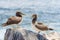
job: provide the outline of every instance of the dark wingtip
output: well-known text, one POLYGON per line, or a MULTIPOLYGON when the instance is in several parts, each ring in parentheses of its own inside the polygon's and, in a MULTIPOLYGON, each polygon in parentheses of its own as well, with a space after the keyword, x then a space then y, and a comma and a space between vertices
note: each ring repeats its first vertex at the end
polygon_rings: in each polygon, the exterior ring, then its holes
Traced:
POLYGON ((53 30, 55 29, 49 28, 49 30, 53 30))
POLYGON ((1 25, 4 27, 8 25, 5 23, 1 25))

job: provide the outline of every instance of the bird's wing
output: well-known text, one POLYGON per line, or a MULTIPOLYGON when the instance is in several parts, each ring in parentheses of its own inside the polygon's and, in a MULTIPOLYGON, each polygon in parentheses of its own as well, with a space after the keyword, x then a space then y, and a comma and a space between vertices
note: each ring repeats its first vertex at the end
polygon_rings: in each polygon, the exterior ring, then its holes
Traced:
POLYGON ((19 21, 23 18, 19 17, 13 16, 8 19, 9 20, 15 21, 19 21))
POLYGON ((36 23, 39 25, 43 25, 44 24, 40 22, 36 23))
POLYGON ((14 16, 13 16, 9 18, 8 19, 6 23, 8 24, 12 24, 16 21, 14 16))
POLYGON ((10 18, 9 18, 6 23, 9 24, 10 24, 14 21, 10 18))
POLYGON ((9 18, 7 19, 10 20, 14 19, 14 16, 13 16, 9 18))
POLYGON ((47 26, 42 23, 39 23, 35 24, 35 27, 39 29, 44 30, 44 29, 47 30, 49 28, 47 26))

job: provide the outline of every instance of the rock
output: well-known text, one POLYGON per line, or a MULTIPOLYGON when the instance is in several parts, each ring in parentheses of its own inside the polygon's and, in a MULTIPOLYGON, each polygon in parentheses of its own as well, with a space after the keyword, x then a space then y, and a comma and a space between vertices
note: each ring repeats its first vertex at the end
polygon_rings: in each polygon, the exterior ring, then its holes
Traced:
POLYGON ((47 39, 50 40, 60 40, 60 33, 56 32, 50 32, 52 33, 45 34, 47 39))
POLYGON ((36 33, 29 30, 28 30, 21 28, 13 29, 9 28, 11 29, 7 29, 5 35, 4 40, 48 40, 43 36, 41 35, 36 33))

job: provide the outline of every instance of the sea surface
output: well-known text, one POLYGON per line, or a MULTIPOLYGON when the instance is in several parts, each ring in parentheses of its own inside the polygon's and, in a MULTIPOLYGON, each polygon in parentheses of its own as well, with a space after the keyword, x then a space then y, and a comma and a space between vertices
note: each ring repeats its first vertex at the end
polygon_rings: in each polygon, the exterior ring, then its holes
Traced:
POLYGON ((34 30, 30 28, 33 26, 31 25, 32 17, 31 19, 32 14, 37 14, 38 16, 38 17, 37 21, 40 22, 44 23, 44 24, 49 26, 47 27, 50 27, 54 29, 54 31, 59 32, 60 32, 60 0, 0 0, 0 40, 3 40, 4 38, 4 34, 7 28, 8 30, 8 28, 12 26, 7 26, 3 28, 2 25, 4 23, 8 20, 9 17, 14 16, 16 15, 14 14, 18 11, 22 11, 21 12, 27 15, 23 16, 23 20, 21 24, 19 25, 23 28, 25 28, 32 31, 34 30))

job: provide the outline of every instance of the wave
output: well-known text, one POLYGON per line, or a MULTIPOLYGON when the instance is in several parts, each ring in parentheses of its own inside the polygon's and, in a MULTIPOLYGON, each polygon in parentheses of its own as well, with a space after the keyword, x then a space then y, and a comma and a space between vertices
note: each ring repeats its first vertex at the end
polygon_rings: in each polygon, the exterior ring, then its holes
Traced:
POLYGON ((44 12, 55 13, 60 13, 60 10, 59 12, 60 8, 60 3, 59 5, 60 1, 60 0, 42 0, 44 1, 40 0, 13 0, 7 1, 9 0, 4 1, 4 0, 3 1, 1 0, 0 2, 1 6, 0 4, 0 10, 20 10, 20 8, 30 8, 35 10, 36 11, 40 11, 40 10, 44 12), (2 7, 2 8, 1 9, 1 7, 2 7))
POLYGON ((22 8, 0 8, 0 10, 20 10, 22 8))

